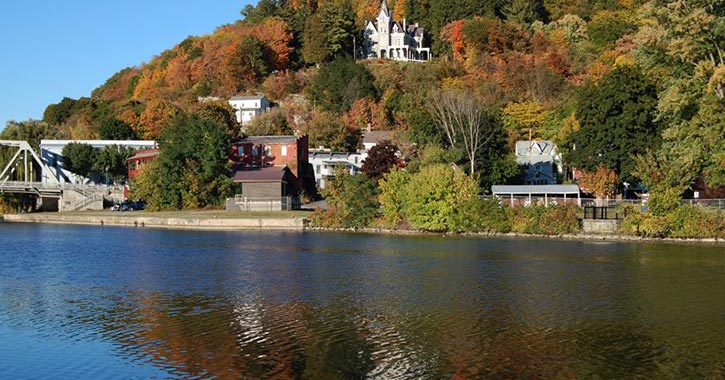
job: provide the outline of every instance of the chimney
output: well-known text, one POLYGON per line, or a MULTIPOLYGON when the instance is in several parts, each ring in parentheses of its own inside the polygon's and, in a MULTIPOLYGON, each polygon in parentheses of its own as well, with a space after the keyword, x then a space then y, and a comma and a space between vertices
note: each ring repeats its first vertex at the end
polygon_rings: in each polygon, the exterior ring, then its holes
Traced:
POLYGON ((367 125, 366 131, 368 132, 366 133, 370 133, 372 128, 371 125, 370 121, 367 125))
POLYGON ((407 32, 407 30, 406 19, 404 16, 403 21, 403 30, 406 34, 407 32))

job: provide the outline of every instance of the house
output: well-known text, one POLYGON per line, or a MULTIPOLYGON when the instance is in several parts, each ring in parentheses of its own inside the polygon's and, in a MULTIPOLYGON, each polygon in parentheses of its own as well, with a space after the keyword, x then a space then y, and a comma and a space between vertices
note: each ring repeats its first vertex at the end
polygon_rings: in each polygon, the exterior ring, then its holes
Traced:
POLYGON ((423 46, 425 38, 425 30, 418 25, 418 23, 407 25, 405 18, 401 23, 393 20, 386 0, 383 0, 377 17, 376 22, 368 21, 363 32, 363 54, 365 58, 374 59, 388 59, 402 61, 428 61, 430 58, 430 48, 423 46))
POLYGON ((294 175, 300 177, 300 168, 308 164, 308 136, 250 136, 236 140, 232 144, 232 151, 230 155, 230 159, 234 165, 242 169, 250 169, 274 166, 285 167, 289 167, 294 175))
POLYGON ((258 211, 271 211, 290 210, 299 208, 299 196, 298 180, 288 167, 271 166, 250 170, 238 170, 234 175, 233 180, 241 185, 242 191, 232 199, 227 199, 227 210, 258 211))
POLYGON ((235 111, 236 121, 243 126, 247 125, 257 116, 270 109, 270 104, 267 98, 261 94, 256 96, 236 96, 229 99, 229 104, 235 111))
POLYGON ((139 150, 152 149, 156 147, 156 142, 152 140, 41 140, 40 147, 40 151, 41 159, 45 162, 47 169, 43 167, 42 178, 42 182, 49 182, 53 177, 57 182, 64 183, 85 183, 94 180, 79 176, 65 169, 63 165, 64 161, 64 157, 62 154, 63 148, 70 143, 75 143, 88 144, 94 148, 99 149, 109 146, 115 146, 139 150))
POLYGON ((302 190, 314 191, 314 173, 309 162, 308 137, 304 136, 249 136, 233 142, 229 158, 234 168, 233 180, 242 185, 242 192, 237 198, 248 199, 246 208, 260 208, 271 202, 282 207, 286 201, 279 199, 290 197, 293 205, 302 190), (265 205, 255 205, 248 202, 261 202, 265 205))
POLYGON ((525 184, 530 185, 552 185, 557 183, 557 179, 556 174, 563 170, 561 163, 561 154, 557 153, 556 145, 550 141, 527 141, 517 141, 515 153, 517 164, 524 168, 525 172, 525 184))
POLYGON ((394 136, 394 131, 374 131, 369 128, 363 133, 363 146, 365 151, 369 151, 372 147, 384 141, 391 141, 394 136))
POLYGON ((154 159, 159 155, 159 148, 154 148, 150 149, 141 150, 137 151, 133 156, 127 159, 128 175, 129 180, 133 180, 141 169, 147 164, 154 159))
POLYGON ((358 153, 336 152, 332 152, 320 150, 311 150, 309 156, 310 163, 314 170, 314 178, 318 188, 325 189, 327 181, 335 178, 335 169, 340 166, 346 166, 350 175, 354 175, 360 172, 362 167, 363 162, 367 156, 367 152, 358 153))

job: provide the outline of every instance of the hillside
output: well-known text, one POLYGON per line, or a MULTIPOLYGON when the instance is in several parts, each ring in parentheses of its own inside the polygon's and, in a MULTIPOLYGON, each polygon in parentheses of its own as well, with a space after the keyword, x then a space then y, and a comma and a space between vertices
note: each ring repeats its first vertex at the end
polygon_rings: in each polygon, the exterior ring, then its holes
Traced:
MULTIPOLYGON (((725 138, 725 68, 722 51, 725 46, 725 6, 723 1, 559 1, 498 0, 481 7, 480 2, 465 0, 388 0, 393 19, 419 23, 428 32, 426 40, 434 53, 432 63, 407 63, 378 60, 358 60, 362 72, 340 68, 339 58, 353 54, 353 36, 360 43, 366 20, 373 20, 381 7, 379 0, 263 0, 242 10, 243 20, 220 27, 211 35, 190 37, 141 66, 121 70, 86 98, 68 99, 48 107, 43 119, 71 138, 156 138, 178 114, 209 113, 209 106, 198 102, 199 97, 226 98, 236 94, 263 93, 283 106, 258 121, 251 130, 270 133, 290 133, 295 129, 310 134, 312 144, 348 150, 356 146, 360 128, 399 130, 397 143, 414 159, 424 145, 450 146, 430 109, 431 96, 445 90, 470 94, 494 116, 502 128, 495 140, 504 144, 491 147, 474 166, 491 181, 512 181, 515 176, 507 157, 515 140, 528 136, 554 140, 565 154, 565 162, 590 172, 601 166, 615 171, 620 182, 663 173, 644 173, 636 168, 633 156, 648 153, 651 166, 677 168, 684 173, 671 173, 671 177, 717 186, 725 184, 725 151, 718 142, 725 138), (329 98, 333 88, 339 88, 338 98, 329 98)), ((221 103, 214 112, 227 112, 221 103)))

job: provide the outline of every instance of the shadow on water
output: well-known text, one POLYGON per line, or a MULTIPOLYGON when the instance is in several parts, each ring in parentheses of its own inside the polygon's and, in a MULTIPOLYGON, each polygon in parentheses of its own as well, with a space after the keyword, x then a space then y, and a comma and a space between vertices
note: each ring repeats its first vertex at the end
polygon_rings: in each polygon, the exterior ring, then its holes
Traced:
POLYGON ((4 227, 0 232, 6 244, 0 270, 0 340, 12 339, 28 349, 12 352, 0 371, 0 377, 9 378, 23 370, 31 378, 61 377, 94 378, 111 373, 117 378, 320 379, 469 379, 716 379, 725 377, 725 294, 725 257, 714 247, 631 244, 598 244, 541 240, 472 239, 428 237, 383 237, 341 234, 291 233, 212 233, 68 227, 4 227), (25 368, 29 356, 48 353, 52 344, 86 350, 69 366, 67 356, 45 356, 43 367, 25 368))

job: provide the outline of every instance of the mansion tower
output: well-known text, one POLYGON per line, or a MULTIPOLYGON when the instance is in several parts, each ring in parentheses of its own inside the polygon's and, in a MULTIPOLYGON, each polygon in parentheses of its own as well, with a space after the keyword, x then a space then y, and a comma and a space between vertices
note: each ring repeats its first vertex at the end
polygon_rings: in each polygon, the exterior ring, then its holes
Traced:
POLYGON ((417 24, 406 25, 405 18, 402 23, 392 20, 391 14, 388 7, 386 0, 383 0, 377 18, 376 22, 368 21, 364 31, 363 51, 366 58, 376 58, 389 59, 403 61, 428 61, 430 58, 430 48, 423 47, 425 30, 417 24))

